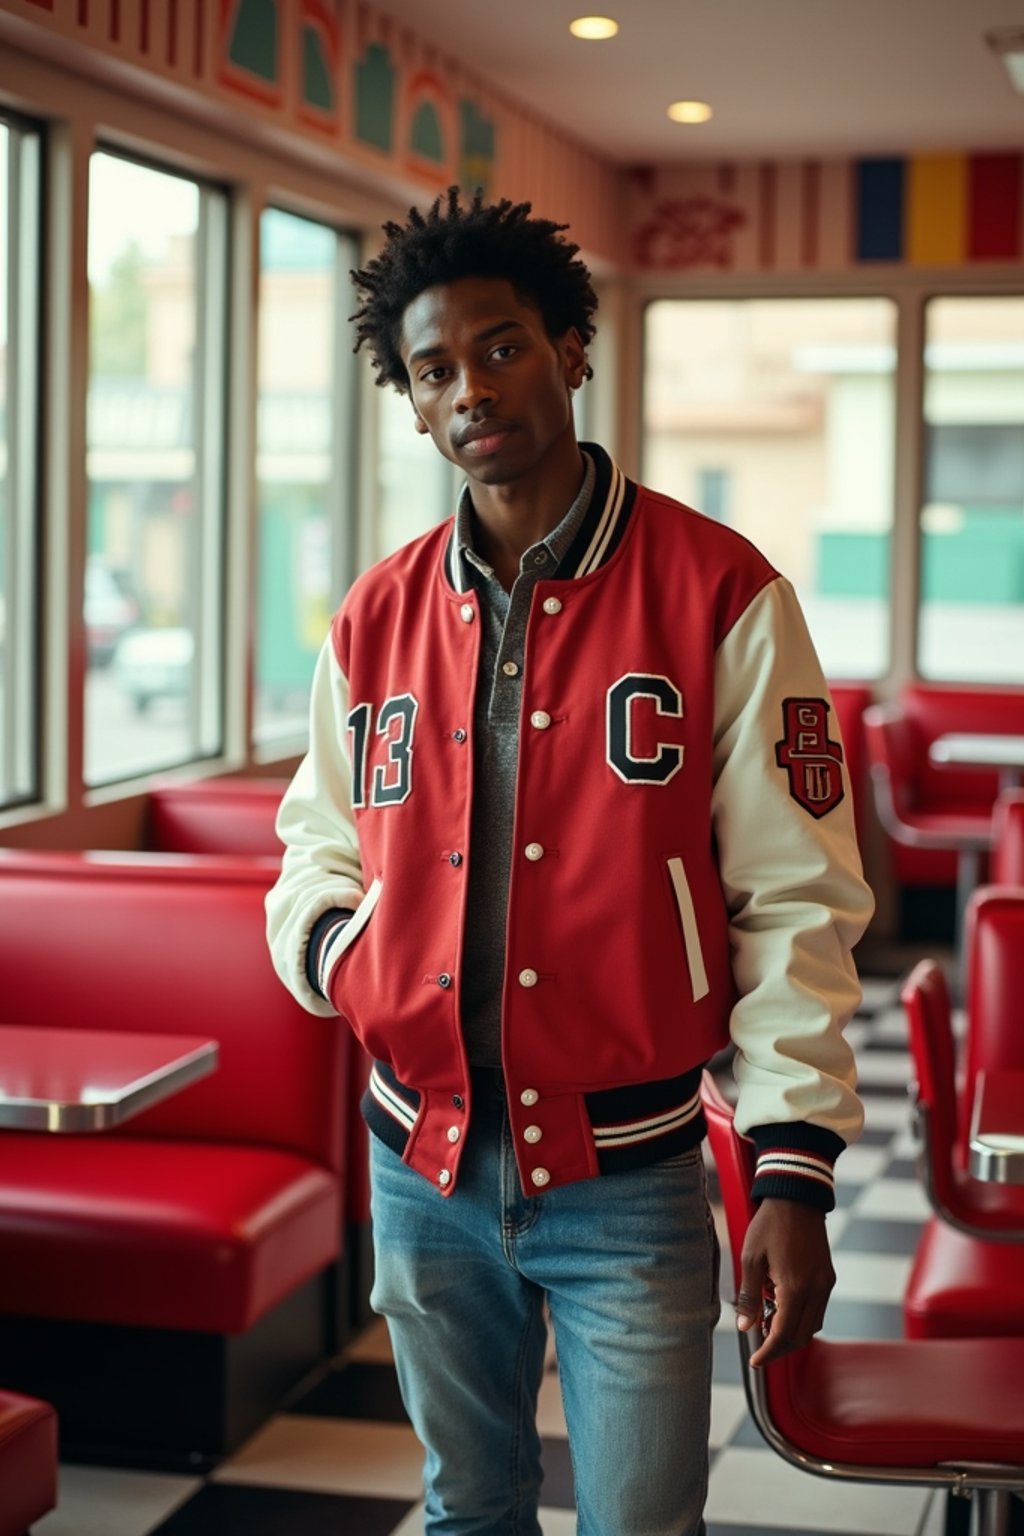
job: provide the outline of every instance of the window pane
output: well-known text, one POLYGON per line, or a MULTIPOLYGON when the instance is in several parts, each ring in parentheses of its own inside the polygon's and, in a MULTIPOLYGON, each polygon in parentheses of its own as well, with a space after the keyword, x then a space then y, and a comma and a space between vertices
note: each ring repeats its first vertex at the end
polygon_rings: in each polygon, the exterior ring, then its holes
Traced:
POLYGON ((38 610, 39 570, 36 532, 38 416, 39 290, 41 212, 39 135, 26 128, 0 122, 0 806, 38 798, 38 610))
POLYGON ((457 495, 455 470, 440 453, 429 436, 415 431, 412 405, 407 397, 386 386, 379 390, 379 439, 377 516, 374 527, 375 558, 383 558, 430 528, 453 511, 457 495))
POLYGON ((85 778, 91 785, 215 753, 220 747, 220 543, 223 518, 220 465, 223 448, 223 343, 226 240, 224 199, 191 181, 99 152, 91 162, 88 254, 90 290, 90 378, 87 420, 89 506, 84 601, 87 659, 85 726, 85 778))
POLYGON ((893 499, 895 307, 884 299, 658 301, 647 307, 645 328, 644 477, 648 484, 732 526, 754 542, 797 589, 824 667, 830 678, 879 676, 887 669, 889 645, 889 570, 893 499))
POLYGON ((1024 683, 1024 297, 934 299, 926 309, 924 503, 921 514, 921 603, 919 619, 919 669, 926 677, 1024 683))
POLYGON ((260 218, 259 397, 257 431, 257 465, 259 512, 259 561, 254 738, 261 742, 302 737, 307 729, 309 690, 316 658, 340 595, 347 562, 351 413, 347 406, 351 343, 341 337, 341 326, 351 310, 348 271, 355 263, 353 242, 333 229, 277 209, 267 209, 260 218))

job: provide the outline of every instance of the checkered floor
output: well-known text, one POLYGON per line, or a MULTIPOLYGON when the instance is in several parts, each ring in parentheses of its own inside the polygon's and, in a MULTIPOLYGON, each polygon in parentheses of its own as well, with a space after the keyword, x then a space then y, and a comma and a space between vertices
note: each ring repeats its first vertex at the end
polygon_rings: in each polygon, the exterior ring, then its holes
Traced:
MULTIPOLYGON (((286 1414, 280 1414, 207 1479, 69 1466, 62 1467, 60 1508, 35 1527, 33 1536, 421 1536, 420 1452, 401 1408, 385 1330, 379 1322, 358 1339, 331 1375, 286 1414)), ((916 1178, 906 1090, 910 1070, 895 981, 867 980, 864 1009, 850 1028, 868 1114, 864 1137, 840 1159, 838 1208, 829 1219, 838 1282, 830 1307, 826 1331, 840 1337, 892 1337, 901 1335, 901 1295, 927 1205, 916 1178)), ((935 1536, 941 1531, 941 1501, 929 1492, 832 1485, 789 1468, 764 1446, 746 1414, 731 1307, 724 1308, 716 1354, 711 1478, 707 1514, 709 1536, 776 1536, 796 1532, 856 1536, 935 1536)), ((541 1392, 540 1419, 546 1461, 542 1521, 545 1536, 569 1536, 575 1530, 572 1479, 554 1361, 541 1392)))

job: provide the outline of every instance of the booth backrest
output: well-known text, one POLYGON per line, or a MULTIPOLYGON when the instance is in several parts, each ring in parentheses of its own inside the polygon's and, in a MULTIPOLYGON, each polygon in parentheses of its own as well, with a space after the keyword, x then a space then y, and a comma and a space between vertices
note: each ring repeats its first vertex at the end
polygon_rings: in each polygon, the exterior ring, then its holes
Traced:
POLYGON ((963 1115, 960 1135, 965 1136, 973 1106, 973 1087, 977 1071, 987 1068, 1024 1069, 1024 1035, 1022 1005, 1024 998, 1024 887, 983 887, 975 892, 969 903, 967 921, 968 1010, 969 1024, 964 1065, 963 1115))
POLYGON ((148 793, 146 846, 156 851, 202 854, 230 854, 281 857, 282 847, 274 831, 275 816, 288 781, 283 779, 253 779, 229 778, 182 783, 155 784, 148 793))
POLYGON ((289 995, 272 970, 265 938, 264 896, 275 875, 273 861, 204 858, 199 872, 185 859, 6 852, 0 855, 0 967, 3 1021, 23 1025, 201 1035, 220 1042, 219 1067, 212 1075, 130 1122, 123 1135, 249 1143, 295 1151, 339 1172, 348 1058, 347 1033, 336 1022, 308 1015, 289 995))
POLYGON ((947 733, 1024 734, 1024 688, 982 687, 962 687, 913 684, 903 688, 898 699, 911 728, 914 750, 913 781, 916 808, 923 810, 955 809, 977 811, 990 810, 998 791, 997 773, 970 769, 949 769, 931 764, 927 749, 937 737, 947 733))
POLYGON ((991 868, 992 884, 1024 886, 1024 788, 1004 790, 996 802, 993 819, 994 849, 991 868))

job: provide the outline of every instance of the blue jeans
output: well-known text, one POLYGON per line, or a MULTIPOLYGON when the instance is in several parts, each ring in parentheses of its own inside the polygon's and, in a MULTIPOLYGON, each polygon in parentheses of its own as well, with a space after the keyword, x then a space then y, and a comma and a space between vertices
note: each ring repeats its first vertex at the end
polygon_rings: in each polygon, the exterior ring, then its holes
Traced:
POLYGON ((699 1148, 646 1168, 592 1179, 526 1198, 520 1190, 499 1073, 485 1075, 491 1103, 477 1091, 474 1120, 455 1193, 447 1199, 372 1135, 371 1168, 376 1275, 371 1304, 387 1318, 404 1404, 424 1448, 427 1536, 540 1536, 537 1512, 542 1469, 535 1413, 546 1344, 545 1300, 553 1326, 576 1488, 579 1536, 702 1536, 707 1485, 712 1336, 719 1312, 718 1253, 699 1148))

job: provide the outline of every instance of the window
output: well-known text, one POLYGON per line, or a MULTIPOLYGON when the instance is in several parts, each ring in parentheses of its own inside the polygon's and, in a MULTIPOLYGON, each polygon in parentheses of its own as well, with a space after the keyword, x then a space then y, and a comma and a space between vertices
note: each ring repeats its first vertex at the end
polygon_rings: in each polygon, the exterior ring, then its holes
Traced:
POLYGON ((661 300, 648 305, 645 324, 644 477, 648 484, 730 524, 753 541, 796 587, 824 667, 830 678, 872 678, 887 670, 889 646, 889 570, 894 472, 895 305, 884 299, 661 300))
POLYGON ((39 429, 38 363, 40 340, 40 298, 38 282, 41 245, 40 137, 35 130, 12 122, 0 122, 0 433, 0 806, 38 798, 38 638, 40 618, 36 601, 39 588, 36 472, 39 429))
POLYGON ((260 223, 259 399, 257 424, 258 536, 258 577, 254 738, 260 744, 301 738, 307 729, 309 692, 314 666, 333 612, 350 577, 353 528, 353 366, 347 318, 354 307, 349 271, 357 262, 353 240, 328 226, 274 208, 263 211, 260 223))
POLYGON ((223 194, 200 183, 102 151, 92 157, 89 188, 90 376, 87 415, 88 512, 84 604, 87 657, 85 712, 85 779, 93 785, 219 753, 222 746, 222 650, 227 234, 227 204, 223 194))
POLYGON ((921 595, 918 638, 920 672, 927 678, 1024 683, 1024 297, 949 297, 932 300, 926 307, 924 504, 921 513, 921 595))
POLYGON ((461 479, 436 447, 429 435, 416 432, 412 406, 408 397, 400 394, 388 385, 379 390, 378 496, 374 529, 374 558, 383 558, 453 513, 461 479))

